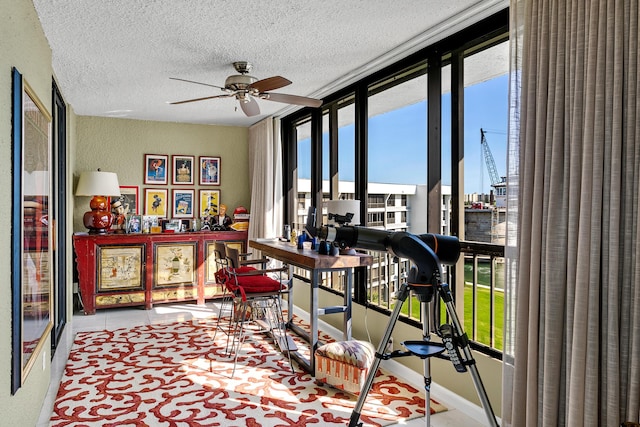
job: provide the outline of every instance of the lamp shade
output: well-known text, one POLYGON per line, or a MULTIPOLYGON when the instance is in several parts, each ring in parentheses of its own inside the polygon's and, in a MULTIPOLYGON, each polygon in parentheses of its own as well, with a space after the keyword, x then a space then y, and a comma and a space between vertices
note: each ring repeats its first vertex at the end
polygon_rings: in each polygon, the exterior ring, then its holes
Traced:
POLYGON ((104 172, 99 170, 97 171, 83 171, 80 176, 75 194, 77 196, 93 196, 97 195, 104 196, 121 196, 117 174, 112 172, 104 172))
POLYGON ((337 215, 341 217, 345 216, 348 214, 353 214, 353 218, 346 224, 351 225, 360 225, 360 200, 331 200, 325 202, 325 206, 327 209, 327 214, 331 214, 331 218, 327 220, 329 225, 333 224, 334 225, 339 223, 335 217, 337 215))

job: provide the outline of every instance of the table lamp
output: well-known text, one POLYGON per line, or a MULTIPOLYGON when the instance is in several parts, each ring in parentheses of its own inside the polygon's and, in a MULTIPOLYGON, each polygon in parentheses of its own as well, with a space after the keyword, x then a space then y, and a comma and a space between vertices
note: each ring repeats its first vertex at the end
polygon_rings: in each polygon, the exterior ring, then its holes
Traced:
POLYGON ((119 181, 116 174, 111 172, 103 172, 99 169, 96 171, 87 171, 81 172, 75 194, 77 196, 92 196, 90 203, 91 211, 86 212, 83 217, 84 226, 89 229, 89 234, 105 234, 112 224, 113 220, 113 216, 111 212, 107 201, 107 197, 120 197, 119 181))
MULTIPOLYGON (((325 202, 325 206, 327 210, 327 225, 330 226, 360 225, 360 200, 330 200, 325 202)), ((351 248, 345 248, 340 250, 340 253, 344 255, 350 255, 355 254, 355 250, 351 248)))

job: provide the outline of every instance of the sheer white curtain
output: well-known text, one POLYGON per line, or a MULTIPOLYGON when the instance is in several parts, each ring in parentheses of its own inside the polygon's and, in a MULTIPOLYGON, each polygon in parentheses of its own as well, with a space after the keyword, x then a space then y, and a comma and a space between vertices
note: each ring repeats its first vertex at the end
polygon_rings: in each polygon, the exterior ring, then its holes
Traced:
POLYGON ((249 226, 249 239, 260 238, 273 238, 282 234, 282 208, 283 204, 282 195, 282 161, 280 135, 280 120, 269 117, 250 127, 249 132, 249 168, 251 187, 251 220, 249 226))
POLYGON ((511 159, 517 159, 517 167, 509 166, 510 181, 518 195, 517 204, 507 206, 517 217, 507 251, 510 270, 508 277, 505 366, 502 419, 505 426, 619 426, 622 421, 640 421, 640 242, 638 238, 640 205, 640 91, 638 71, 639 11, 638 0, 511 0, 513 38, 512 100, 511 159))

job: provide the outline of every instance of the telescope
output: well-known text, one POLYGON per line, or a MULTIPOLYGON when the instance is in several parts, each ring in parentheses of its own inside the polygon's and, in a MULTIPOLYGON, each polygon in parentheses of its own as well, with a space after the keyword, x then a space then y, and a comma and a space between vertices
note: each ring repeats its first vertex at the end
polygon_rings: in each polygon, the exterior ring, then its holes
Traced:
POLYGON ((458 372, 470 371, 481 402, 491 426, 498 426, 493 410, 481 380, 469 346, 469 341, 457 316, 449 286, 442 283, 442 264, 453 265, 459 260, 461 249, 458 237, 435 234, 415 235, 407 232, 383 230, 357 226, 327 226, 315 227, 316 213, 314 207, 310 207, 306 227, 307 232, 311 235, 333 243, 342 248, 348 247, 376 251, 385 251, 397 257, 410 259, 415 264, 408 273, 407 281, 400 286, 395 306, 350 419, 349 427, 359 427, 363 424, 359 422, 360 414, 368 393, 371 388, 381 360, 408 355, 415 355, 424 360, 424 374, 426 398, 425 418, 427 427, 431 426, 429 402, 431 377, 429 357, 449 358, 458 372), (409 351, 385 353, 395 324, 411 289, 421 304, 421 312, 423 327, 423 339, 419 341, 407 341, 402 343, 409 351), (437 291, 444 302, 451 324, 441 325, 439 329, 442 343, 431 343, 430 336, 428 305, 437 291), (446 350, 449 356, 440 356, 446 350), (461 355, 458 348, 462 349, 461 355))
POLYGON ((333 242, 342 248, 349 247, 377 251, 389 251, 395 256, 413 259, 411 254, 406 254, 402 246, 410 244, 406 240, 416 238, 428 246, 439 259, 440 263, 447 265, 454 265, 458 260, 460 253, 460 246, 459 241, 456 237, 429 233, 419 235, 415 235, 407 232, 382 230, 359 226, 342 226, 338 227, 324 226, 316 229, 315 233, 307 229, 312 236, 316 236, 321 240, 333 242))
POLYGON ((460 256, 460 246, 459 241, 456 237, 436 234, 429 234, 415 235, 407 232, 382 230, 358 226, 327 226, 315 227, 315 213, 312 206, 309 210, 309 217, 314 219, 307 221, 306 230, 310 235, 337 245, 342 249, 347 248, 360 249, 376 251, 386 251, 396 257, 411 259, 416 266, 409 271, 408 282, 413 285, 416 295, 420 301, 430 301, 433 296, 433 288, 442 277, 441 264, 454 265, 460 256))

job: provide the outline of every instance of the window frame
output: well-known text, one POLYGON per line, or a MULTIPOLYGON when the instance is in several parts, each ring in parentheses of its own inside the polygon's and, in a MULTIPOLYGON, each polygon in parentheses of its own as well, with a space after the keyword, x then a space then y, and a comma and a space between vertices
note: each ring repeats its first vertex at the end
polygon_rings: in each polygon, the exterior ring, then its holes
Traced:
MULTIPOLYGON (((311 190, 311 204, 322 207, 322 121, 325 114, 329 115, 330 150, 336 149, 337 128, 336 111, 344 105, 355 103, 355 197, 368 203, 361 203, 360 218, 368 218, 369 197, 367 185, 368 177, 368 109, 367 100, 370 95, 379 92, 423 73, 428 73, 427 101, 428 107, 427 135, 428 165, 429 207, 428 232, 441 233, 441 197, 440 193, 441 171, 441 71, 444 66, 452 65, 451 78, 451 169, 452 179, 451 235, 464 235, 464 223, 463 216, 464 202, 462 174, 458 167, 464 158, 463 134, 464 88, 463 58, 508 40, 509 34, 509 8, 505 9, 431 45, 424 48, 325 97, 320 109, 303 108, 282 118, 281 127, 284 172, 283 187, 285 196, 284 211, 284 223, 296 222, 296 175, 297 143, 296 126, 311 120, 312 169, 311 190)), ((385 313, 390 311, 367 302, 367 271, 357 271, 354 277, 354 303, 362 304, 385 313)), ((337 155, 332 150, 328 157, 332 198, 337 196, 334 180, 338 173, 337 155)), ((457 269, 450 269, 449 282, 455 296, 457 269)), ((414 319, 401 317, 400 321, 420 327, 421 323, 414 319)), ((406 196, 401 199, 401 206, 407 206, 406 196)), ((389 265, 389 269, 401 267, 389 265)), ((497 358, 501 354, 490 354, 497 358)), ((386 220, 383 214, 382 223, 386 220)))

